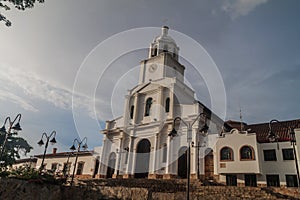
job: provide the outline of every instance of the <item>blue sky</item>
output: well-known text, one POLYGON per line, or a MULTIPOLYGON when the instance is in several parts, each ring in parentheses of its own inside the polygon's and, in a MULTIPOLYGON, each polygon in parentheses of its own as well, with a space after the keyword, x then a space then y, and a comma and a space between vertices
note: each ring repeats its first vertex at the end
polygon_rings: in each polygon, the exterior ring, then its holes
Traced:
MULTIPOLYGON (((150 1, 124 0, 120 1, 102 0, 81 1, 77 0, 49 0, 42 4, 38 4, 32 9, 22 12, 13 9, 4 13, 13 23, 12 27, 0 26, 0 70, 0 120, 4 121, 6 116, 15 116, 22 112, 21 124, 24 130, 20 133, 35 149, 29 154, 38 154, 43 151, 36 144, 42 133, 56 130, 59 151, 68 149, 74 138, 87 136, 89 147, 102 145, 100 131, 103 126, 103 122, 121 114, 123 110, 123 100, 126 90, 136 84, 139 62, 147 57, 147 50, 143 49, 122 55, 111 63, 111 70, 96 84, 95 103, 87 91, 94 89, 89 87, 88 83, 93 81, 93 71, 81 75, 82 88, 74 93, 73 88, 76 76, 85 62, 94 63, 95 71, 100 70, 101 59, 85 60, 94 48, 115 34, 135 28, 168 26, 173 30, 183 33, 192 38, 204 47, 218 67, 223 79, 227 98, 226 119, 238 120, 241 106, 244 121, 248 123, 266 122, 274 118, 283 120, 299 118, 300 104, 299 86, 300 82, 300 45, 299 0, 225 0, 221 1, 213 0, 177 1, 150 1), (115 75, 117 71, 129 71, 133 72, 126 78, 115 75)), ((199 85, 195 88, 198 99, 206 105, 210 105, 209 93, 201 78, 196 81, 199 85)), ((182 57, 181 62, 185 63, 187 79, 194 83, 192 67, 182 57)), ((146 37, 138 36, 145 39, 144 46, 148 46, 152 39, 160 33, 155 31, 146 37)), ((107 48, 107 52, 112 52, 120 47, 119 43, 107 48)), ((180 49, 182 53, 188 49, 180 49)))

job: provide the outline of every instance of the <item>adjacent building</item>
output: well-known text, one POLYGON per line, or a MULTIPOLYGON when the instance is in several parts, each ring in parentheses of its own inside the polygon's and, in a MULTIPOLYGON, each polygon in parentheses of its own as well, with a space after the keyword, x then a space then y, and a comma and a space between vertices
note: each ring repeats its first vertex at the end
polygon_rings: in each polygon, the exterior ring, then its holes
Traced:
POLYGON ((214 171, 218 178, 218 181, 225 183, 228 185, 235 185, 240 184, 248 186, 264 185, 279 187, 277 186, 298 187, 297 167, 296 162, 299 165, 297 158, 299 158, 299 148, 295 144, 295 153, 291 140, 300 141, 300 120, 291 120, 275 123, 265 123, 248 125, 244 123, 229 121, 226 123, 233 128, 228 132, 221 133, 214 148, 214 171), (295 138, 291 138, 290 132, 295 131, 295 138), (270 130, 272 130, 274 138, 270 138, 270 130))
POLYGON ((16 169, 20 167, 23 167, 36 168, 36 166, 37 158, 31 157, 29 158, 27 158, 16 160, 12 166, 11 165, 11 169, 16 169))
MULTIPOLYGON (((74 173, 75 177, 80 178, 95 178, 98 173, 100 162, 101 147, 96 147, 93 151, 67 152, 57 152, 57 148, 53 148, 52 153, 46 154, 44 160, 44 169, 50 170, 56 173, 61 175, 68 176, 72 175, 74 169, 76 157, 78 155, 76 166, 74 173)), ((43 159, 43 155, 35 155, 35 158, 37 158, 36 167, 37 169, 41 167, 41 164, 43 159)))

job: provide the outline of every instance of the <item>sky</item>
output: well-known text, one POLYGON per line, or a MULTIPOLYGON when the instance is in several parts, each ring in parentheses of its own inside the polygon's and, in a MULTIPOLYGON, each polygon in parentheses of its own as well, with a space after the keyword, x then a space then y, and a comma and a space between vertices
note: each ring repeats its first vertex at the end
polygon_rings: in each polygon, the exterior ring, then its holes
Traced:
MULTIPOLYGON (((180 49, 180 55, 196 54, 175 35, 180 32, 200 44, 210 57, 220 73, 222 80, 215 82, 224 86, 226 96, 225 119, 240 120, 240 109, 243 121, 249 124, 267 122, 272 119, 285 120, 300 118, 300 95, 299 91, 300 81, 300 37, 299 9, 300 4, 299 0, 200 0, 188 1, 124 0, 120 1, 108 0, 91 0, 87 1, 71 0, 46 0, 45 3, 35 5, 33 9, 22 11, 14 10, 0 12, 13 22, 10 28, 0 24, 0 124, 8 116, 14 118, 18 113, 22 114, 21 125, 23 129, 20 133, 34 148, 30 155, 42 154, 44 148, 37 145, 43 132, 51 133, 54 129, 57 133, 57 144, 49 147, 48 152, 54 147, 58 147, 58 151, 68 150, 75 138, 88 138, 89 149, 102 144, 101 130, 104 126, 106 120, 110 120, 122 115, 125 93, 138 83, 139 62, 147 58, 149 44, 160 32, 160 26, 167 25, 170 29, 170 35, 174 37, 180 49), (132 33, 134 37, 125 38, 132 33)), ((214 77, 194 76, 195 67, 184 56, 179 59, 186 67, 186 80, 194 89, 198 99, 209 107, 212 103, 210 91, 206 81, 214 77)))

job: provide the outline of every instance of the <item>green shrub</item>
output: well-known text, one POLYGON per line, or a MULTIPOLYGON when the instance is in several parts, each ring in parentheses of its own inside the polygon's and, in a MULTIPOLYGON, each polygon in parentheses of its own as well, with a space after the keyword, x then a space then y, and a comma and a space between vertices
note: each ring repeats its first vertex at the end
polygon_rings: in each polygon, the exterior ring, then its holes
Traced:
POLYGON ((10 173, 9 172, 5 170, 1 170, 0 173, 0 177, 8 177, 10 173))
MULTIPOLYGON (((36 182, 41 182, 49 183, 58 184, 62 183, 62 180, 58 179, 56 179, 52 171, 50 170, 44 170, 40 171, 34 168, 26 167, 19 167, 15 169, 13 169, 10 171, 3 171, 3 177, 15 178, 24 180, 28 180, 36 182)), ((1 173, 0 175, 1 177, 1 173)))

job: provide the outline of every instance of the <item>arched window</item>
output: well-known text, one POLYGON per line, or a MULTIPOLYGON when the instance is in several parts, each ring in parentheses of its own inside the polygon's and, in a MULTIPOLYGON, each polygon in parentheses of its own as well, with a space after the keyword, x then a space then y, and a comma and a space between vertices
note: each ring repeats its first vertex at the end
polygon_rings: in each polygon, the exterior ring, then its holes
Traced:
POLYGON ((168 52, 168 45, 164 45, 163 52, 168 52))
POLYGON ((134 106, 132 105, 130 109, 130 118, 133 119, 134 111, 134 106))
POLYGON ((250 146, 243 146, 242 148, 241 146, 240 153, 240 160, 255 160, 254 153, 254 151, 252 147, 250 146))
POLYGON ((157 54, 157 47, 155 46, 152 52, 152 57, 156 56, 157 54))
POLYGON ((168 98, 166 99, 165 108, 165 112, 167 112, 168 113, 170 109, 170 98, 168 98))
POLYGON ((231 161, 235 160, 233 158, 233 150, 229 147, 223 147, 220 152, 220 160, 223 161, 231 161))
POLYGON ((150 111, 152 103, 152 98, 151 97, 146 100, 145 111, 145 116, 149 116, 150 115, 150 111))
POLYGON ((173 57, 176 58, 176 49, 174 47, 173 53, 173 57))

